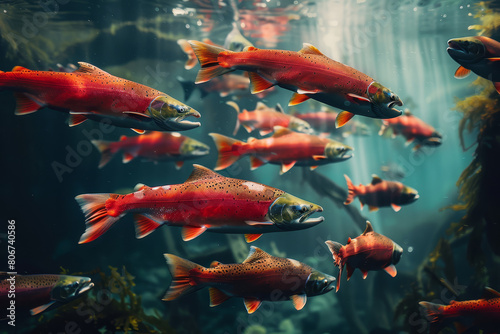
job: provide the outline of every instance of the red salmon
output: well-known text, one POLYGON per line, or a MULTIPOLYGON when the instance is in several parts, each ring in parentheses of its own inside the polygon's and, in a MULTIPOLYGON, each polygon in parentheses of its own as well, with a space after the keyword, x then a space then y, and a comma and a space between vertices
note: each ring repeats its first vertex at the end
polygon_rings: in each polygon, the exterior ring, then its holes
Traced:
POLYGON ((323 221, 323 217, 307 219, 314 213, 322 210, 321 206, 297 198, 281 190, 258 183, 225 177, 199 165, 194 165, 194 170, 185 183, 155 187, 142 186, 138 191, 126 195, 110 194, 83 194, 75 197, 86 217, 86 230, 79 243, 94 241, 126 214, 133 213, 136 221, 136 237, 141 238, 151 233, 163 224, 182 227, 183 241, 192 240, 207 230, 222 233, 244 233, 248 242, 254 241, 264 233, 305 229, 316 225, 323 221))
POLYGON ((264 300, 273 301, 291 300, 298 311, 305 306, 308 297, 320 295, 332 290, 335 278, 331 276, 318 271, 305 264, 293 259, 282 258, 273 256, 252 245, 247 259, 240 264, 225 264, 215 261, 211 264, 210 268, 206 268, 194 263, 171 254, 164 254, 172 276, 172 283, 163 300, 170 301, 196 291, 205 287, 209 287, 211 307, 219 305, 231 297, 243 297, 248 314, 255 312, 264 300))
POLYGON ((34 71, 18 66, 14 67, 13 72, 0 72, 0 90, 9 89, 14 91, 17 102, 16 114, 21 115, 29 114, 45 107, 70 113, 69 126, 75 126, 89 119, 98 121, 106 119, 116 126, 133 128, 136 132, 142 133, 146 130, 168 131, 177 130, 187 130, 200 126, 200 122, 191 122, 184 119, 188 116, 201 117, 197 111, 162 92, 131 81, 116 77, 88 63, 79 62, 80 68, 71 73, 48 71, 34 71))
POLYGON ((344 246, 337 242, 334 242, 329 240, 325 242, 332 253, 336 265, 339 269, 336 291, 339 290, 342 271, 345 264, 347 271, 347 280, 349 280, 352 274, 357 267, 363 273, 363 279, 367 278, 367 271, 384 270, 394 278, 397 273, 396 269, 394 265, 398 263, 402 254, 403 250, 400 246, 387 237, 377 233, 373 229, 371 223, 367 221, 365 231, 359 236, 353 239, 349 238, 347 244, 344 246))

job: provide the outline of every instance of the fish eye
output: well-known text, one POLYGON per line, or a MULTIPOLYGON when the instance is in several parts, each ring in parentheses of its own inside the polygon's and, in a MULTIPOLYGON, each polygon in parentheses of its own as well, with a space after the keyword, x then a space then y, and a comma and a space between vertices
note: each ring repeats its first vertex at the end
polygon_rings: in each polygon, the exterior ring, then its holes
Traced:
POLYGON ((183 106, 178 106, 177 109, 179 113, 185 113, 187 110, 188 109, 183 106))

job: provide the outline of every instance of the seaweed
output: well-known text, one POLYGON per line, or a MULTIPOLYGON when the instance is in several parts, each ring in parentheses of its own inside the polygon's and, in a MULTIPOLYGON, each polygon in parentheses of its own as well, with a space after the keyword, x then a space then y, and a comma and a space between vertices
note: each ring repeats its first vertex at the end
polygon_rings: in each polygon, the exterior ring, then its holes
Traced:
MULTIPOLYGON (((110 271, 109 275, 99 270, 85 275, 98 273, 101 281, 95 282, 95 287, 82 297, 58 308, 56 313, 50 317, 43 316, 39 317, 39 323, 34 332, 45 333, 53 331, 68 330, 69 325, 71 332, 94 333, 114 333, 118 332, 129 333, 174 333, 168 322, 158 310, 154 309, 152 315, 146 314, 142 307, 141 298, 132 290, 135 286, 134 277, 123 267, 120 274, 117 268, 109 266, 110 271)), ((67 269, 61 268, 63 272, 67 273, 67 269)), ((76 275, 81 275, 86 273, 73 273, 76 275)))

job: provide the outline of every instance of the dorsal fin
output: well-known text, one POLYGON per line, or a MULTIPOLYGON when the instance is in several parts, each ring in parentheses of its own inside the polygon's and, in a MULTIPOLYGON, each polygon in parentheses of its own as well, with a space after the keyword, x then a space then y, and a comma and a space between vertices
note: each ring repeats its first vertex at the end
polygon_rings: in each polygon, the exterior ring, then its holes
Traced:
POLYGON ((285 113, 284 109, 282 107, 279 103, 277 103, 275 109, 276 111, 281 113, 285 113))
POLYGON ((251 246, 248 256, 242 263, 250 263, 258 261, 258 260, 270 257, 272 256, 259 248, 254 246, 251 246))
POLYGON ((77 63, 81 66, 76 70, 73 72, 86 73, 98 75, 110 75, 108 72, 104 71, 97 67, 88 63, 84 62, 79 62, 77 63))
POLYGON ((491 288, 487 287, 485 287, 482 298, 485 299, 495 299, 500 298, 500 293, 497 291, 491 288))
POLYGON ((375 174, 374 175, 373 173, 372 178, 371 184, 374 185, 375 185, 382 182, 383 181, 380 177, 375 174))
POLYGON ((268 107, 263 103, 259 101, 258 103, 257 101, 256 110, 258 110, 267 109, 268 107))
POLYGON ((287 128, 280 126, 273 126, 274 132, 272 136, 273 138, 280 137, 284 135, 286 135, 292 133, 293 131, 288 128, 287 128))
POLYGON ((362 235, 366 235, 367 233, 374 232, 373 228, 370 222, 368 221, 366 221, 366 226, 365 230, 362 235))
POLYGON ((203 166, 197 164, 193 164, 194 169, 193 170, 191 174, 186 181, 187 182, 192 182, 201 180, 205 180, 218 178, 222 178, 223 177, 219 174, 203 166))
POLYGON ((308 43, 303 43, 303 48, 297 52, 304 54, 311 54, 324 56, 316 47, 308 43))
POLYGON ((12 72, 25 71, 33 71, 31 70, 21 66, 15 66, 12 70, 12 72))

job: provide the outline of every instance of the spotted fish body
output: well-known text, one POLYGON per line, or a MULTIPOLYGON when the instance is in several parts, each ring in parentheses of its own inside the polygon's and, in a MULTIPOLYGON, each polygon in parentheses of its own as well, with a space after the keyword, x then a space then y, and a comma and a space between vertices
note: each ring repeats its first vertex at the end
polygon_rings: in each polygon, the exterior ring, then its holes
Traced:
POLYGON ((427 318, 431 323, 431 328, 436 327, 440 328, 445 325, 446 320, 451 320, 460 322, 465 320, 466 324, 468 319, 472 319, 472 326, 486 331, 486 333, 496 333, 500 327, 500 293, 490 288, 486 288, 482 298, 477 300, 453 301, 448 305, 441 305, 428 302, 420 302, 419 304, 423 307, 427 314, 427 318))
POLYGON ((0 90, 9 89, 15 92, 17 100, 16 114, 22 115, 34 112, 44 107, 50 108, 70 113, 70 127, 90 119, 99 121, 105 118, 117 126, 143 130, 184 130, 201 125, 183 119, 187 116, 201 117, 199 113, 190 107, 155 89, 124 79, 112 75, 90 64, 80 62, 80 69, 70 73, 49 71, 34 71, 18 66, 10 72, 0 72, 0 90))
POLYGON ((303 48, 298 52, 283 50, 269 50, 247 47, 243 52, 235 52, 196 41, 189 41, 202 67, 197 78, 197 83, 205 82, 216 76, 235 70, 249 71, 253 93, 258 93, 275 85, 296 92, 288 105, 294 105, 305 101, 311 98, 337 108, 348 111, 341 113, 337 119, 337 125, 342 126, 356 114, 374 118, 390 118, 399 116, 401 112, 392 107, 403 104, 396 95, 367 75, 355 69, 326 57, 316 47, 305 43, 303 48))
POLYGON ((276 231, 307 228, 321 222, 324 218, 306 219, 310 214, 323 210, 320 206, 299 199, 278 189, 261 184, 243 180, 224 177, 202 166, 194 165, 194 170, 185 183, 151 188, 143 185, 138 191, 127 195, 107 194, 85 194, 76 197, 87 217, 87 228, 79 243, 92 241, 101 235, 118 220, 128 213, 134 214, 137 224, 136 231, 138 239, 147 235, 163 224, 183 227, 183 237, 185 241, 193 239, 207 230, 224 233, 247 233, 247 240, 253 241, 263 233, 276 231))
POLYGON ((379 207, 386 207, 390 206, 397 212, 401 209, 401 205, 410 204, 419 198, 418 192, 416 190, 405 185, 400 182, 383 180, 376 175, 373 175, 371 184, 354 186, 348 175, 343 175, 345 176, 348 188, 348 196, 344 204, 346 205, 351 204, 355 197, 359 198, 361 205, 361 210, 366 203, 372 211, 378 210, 379 207))
POLYGON ((423 145, 426 146, 436 146, 440 145, 442 136, 430 125, 413 115, 409 112, 405 112, 405 114, 399 117, 391 119, 383 120, 383 124, 379 132, 379 135, 383 135, 388 129, 392 129, 393 133, 393 136, 402 135, 407 140, 407 144, 411 144, 414 140, 417 144, 416 149, 423 145))
POLYGON ((248 313, 253 313, 260 305, 262 301, 279 301, 291 299, 298 310, 305 305, 307 297, 325 293, 332 289, 331 283, 334 282, 335 278, 317 271, 309 266, 296 260, 272 256, 258 248, 252 246, 248 257, 242 264, 222 264, 218 262, 213 262, 210 268, 205 268, 171 254, 165 254, 172 276, 172 283, 163 300, 170 301, 204 287, 210 287, 211 306, 219 305, 230 297, 241 297, 245 299, 245 303, 248 313))
POLYGON ((16 309, 22 311, 26 311, 30 310, 32 315, 40 313, 52 306, 72 300, 82 293, 94 287, 89 278, 64 275, 12 275, 2 272, 0 275, 0 305, 8 305, 11 299, 15 300, 16 309), (9 298, 9 292, 14 281, 15 283, 15 298, 9 298))
POLYGON ((260 135, 264 136, 272 132, 275 126, 279 126, 290 129, 294 131, 305 133, 313 133, 311 126, 307 122, 296 117, 285 113, 280 105, 278 103, 274 109, 267 106, 263 102, 258 102, 255 110, 248 112, 245 108, 241 113, 237 104, 231 101, 226 103, 233 107, 238 112, 236 125, 233 133, 235 136, 241 125, 250 133, 255 130, 258 130, 260 135))
POLYGON ((366 229, 361 235, 353 239, 349 238, 347 244, 344 246, 336 242, 326 241, 326 243, 333 255, 335 265, 339 268, 339 275, 337 279, 337 291, 339 290, 341 274, 345 265, 347 272, 347 279, 348 281, 357 267, 363 273, 363 278, 367 278, 367 271, 384 270, 393 277, 398 273, 394 265, 398 263, 403 251, 400 246, 386 236, 374 232, 371 223, 367 221, 366 229))
POLYGON ((276 126, 274 134, 270 137, 261 139, 249 138, 247 143, 218 134, 211 133, 210 135, 214 140, 218 149, 218 160, 216 164, 216 170, 227 168, 239 159, 245 156, 250 156, 252 170, 257 168, 266 163, 269 163, 281 165, 280 175, 291 169, 294 165, 301 166, 310 166, 312 170, 321 165, 344 161, 352 157, 352 148, 337 141, 331 139, 303 133, 298 133, 282 127, 276 126))
POLYGON ((101 153, 101 161, 98 168, 101 168, 108 163, 115 154, 123 151, 123 163, 127 163, 136 158, 140 158, 152 161, 177 161, 176 165, 179 169, 186 159, 190 159, 205 155, 209 153, 209 147, 205 144, 176 132, 159 132, 155 131, 140 136, 130 137, 122 136, 119 141, 113 142, 109 141, 93 140, 92 143, 98 148, 101 153))

